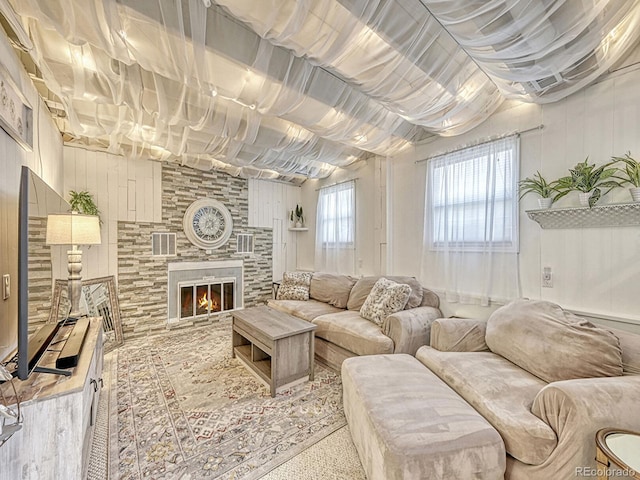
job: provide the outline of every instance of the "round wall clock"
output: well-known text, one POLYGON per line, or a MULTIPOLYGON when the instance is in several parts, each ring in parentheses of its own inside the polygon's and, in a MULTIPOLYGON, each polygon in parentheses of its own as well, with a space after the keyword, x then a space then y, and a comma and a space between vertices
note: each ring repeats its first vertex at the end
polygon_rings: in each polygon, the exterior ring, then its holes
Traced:
POLYGON ((227 208, 219 201, 208 198, 204 198, 193 202, 186 210, 183 220, 183 229, 189 241, 198 247, 207 250, 216 249, 224 245, 230 237, 232 232, 233 224, 231 215, 227 208))

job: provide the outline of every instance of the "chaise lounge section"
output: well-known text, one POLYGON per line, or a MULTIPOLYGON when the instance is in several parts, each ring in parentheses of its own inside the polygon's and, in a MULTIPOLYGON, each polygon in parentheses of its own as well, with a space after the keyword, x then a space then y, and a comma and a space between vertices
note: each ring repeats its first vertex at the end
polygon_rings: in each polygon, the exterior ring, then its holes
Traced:
MULTIPOLYGON (((640 431, 640 339, 640 335, 598 327, 549 302, 529 300, 517 300, 493 313, 487 321, 464 319, 438 319, 432 324, 431 345, 419 348, 415 357, 422 367, 435 375, 488 422, 501 436, 506 453, 505 479, 535 480, 580 478, 579 472, 595 468, 595 434, 600 428, 612 427, 640 431)), ((368 418, 382 451, 392 447, 398 438, 408 435, 407 425, 400 411, 406 406, 411 407, 415 399, 406 391, 407 401, 397 397, 388 406, 372 404, 368 397, 375 394, 374 386, 380 366, 373 362, 368 365, 363 361, 375 358, 345 360, 342 368, 345 410, 352 410, 350 405, 360 404, 364 410, 357 414, 359 422, 353 422, 354 414, 348 415, 349 427, 357 431, 363 418, 368 418), (384 412, 384 420, 376 420, 384 412)), ((405 471, 388 478, 503 478, 495 475, 495 463, 482 465, 482 476, 440 476, 439 470, 405 471)), ((408 384, 425 383, 423 376, 407 375, 407 366, 396 363, 385 370, 385 376, 403 378, 408 384)), ((420 421, 411 432, 419 442, 432 442, 431 425, 420 421)), ((363 463, 371 463, 372 452, 357 441, 353 438, 363 463)), ((423 394, 419 394, 426 415, 435 405, 423 394)), ((398 471, 399 460, 386 455, 392 471, 398 471)), ((446 432, 449 427, 440 425, 440 431, 446 432)))

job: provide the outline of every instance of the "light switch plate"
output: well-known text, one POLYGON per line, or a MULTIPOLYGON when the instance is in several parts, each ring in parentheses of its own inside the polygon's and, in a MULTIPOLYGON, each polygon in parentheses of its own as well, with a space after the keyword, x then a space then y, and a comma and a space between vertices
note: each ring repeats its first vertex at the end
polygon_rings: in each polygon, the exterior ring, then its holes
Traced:
POLYGON ((4 274, 3 277, 2 285, 3 295, 3 299, 6 300, 9 298, 10 294, 10 275, 8 274, 4 274))

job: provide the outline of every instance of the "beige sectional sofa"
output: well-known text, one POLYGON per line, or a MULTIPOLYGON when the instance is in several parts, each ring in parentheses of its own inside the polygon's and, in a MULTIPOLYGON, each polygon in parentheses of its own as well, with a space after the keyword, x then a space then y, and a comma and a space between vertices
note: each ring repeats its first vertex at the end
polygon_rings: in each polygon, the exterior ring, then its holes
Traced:
POLYGON ((381 326, 360 316, 360 310, 376 282, 381 276, 370 276, 357 279, 349 276, 332 274, 321 272, 312 272, 309 288, 309 300, 268 300, 268 306, 283 311, 316 324, 315 339, 315 350, 316 358, 326 365, 339 370, 343 360, 354 356, 389 353, 407 353, 413 355, 420 346, 429 344, 431 323, 442 315, 439 309, 439 300, 436 294, 425 288, 413 277, 395 276, 384 276, 398 283, 407 284, 412 288, 404 310, 391 314, 384 319, 381 326))
MULTIPOLYGON (((358 439, 354 438, 364 464, 372 458, 383 458, 376 469, 387 468, 386 478, 467 478, 469 469, 475 469, 474 478, 503 478, 499 468, 505 469, 504 478, 515 480, 538 480, 583 478, 595 470, 595 435, 599 429, 610 427, 640 431, 640 335, 596 326, 549 302, 530 300, 518 300, 497 310, 485 321, 466 319, 439 319, 433 322, 430 345, 419 348, 411 364, 424 366, 476 410, 501 436, 506 452, 506 464, 469 457, 472 466, 447 462, 440 472, 417 472, 406 469, 409 462, 401 452, 393 452, 398 436, 419 435, 421 442, 419 454, 412 452, 415 458, 428 458, 439 442, 428 442, 432 420, 421 418, 410 431, 395 432, 402 423, 403 398, 397 398, 385 409, 374 403, 380 399, 367 398, 367 388, 380 382, 380 377, 394 378, 406 372, 407 366, 394 358, 370 367, 354 358, 344 362, 342 370, 347 418, 358 439), (370 431, 358 435, 364 423, 370 425, 370 431), (363 405, 374 405, 367 412, 363 405), (358 404, 358 409, 346 407, 358 404)), ((434 408, 430 396, 418 394, 425 416, 434 408)), ((468 434, 460 445, 474 447, 468 434)), ((442 433, 449 427, 440 425, 442 433)))

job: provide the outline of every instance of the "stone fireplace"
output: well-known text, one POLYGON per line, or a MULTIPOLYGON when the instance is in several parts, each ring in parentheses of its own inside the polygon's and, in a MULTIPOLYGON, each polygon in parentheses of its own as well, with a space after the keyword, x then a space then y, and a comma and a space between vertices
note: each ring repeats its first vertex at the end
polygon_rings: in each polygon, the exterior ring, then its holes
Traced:
POLYGON ((168 264, 168 324, 206 318, 243 307, 243 260, 220 260, 218 261, 188 262, 173 262, 168 264))
POLYGON ((216 171, 201 171, 171 163, 162 163, 162 218, 155 222, 119 221, 117 244, 119 298, 125 338, 165 329, 229 316, 228 312, 230 304, 236 309, 249 307, 262 303, 271 296, 272 276, 273 232, 271 228, 249 226, 248 181, 216 171), (183 219, 186 210, 193 201, 203 198, 213 198, 222 202, 230 210, 233 220, 233 234, 226 244, 208 253, 192 244, 183 232, 183 219), (206 285, 200 291, 200 299, 206 288, 207 293, 206 308, 198 310, 191 304, 194 314, 181 322, 177 308, 182 302, 178 295, 178 282, 184 282, 182 286, 190 286, 193 299, 198 297, 198 286, 206 285), (154 256, 151 243, 153 233, 175 233, 175 256, 154 256), (251 234, 254 241, 254 251, 250 253, 239 251, 237 237, 242 234, 251 234), (220 288, 220 308, 226 309, 218 312, 213 304, 209 305, 211 291, 217 295, 220 288), (234 283, 233 302, 228 293, 229 283, 234 283))

